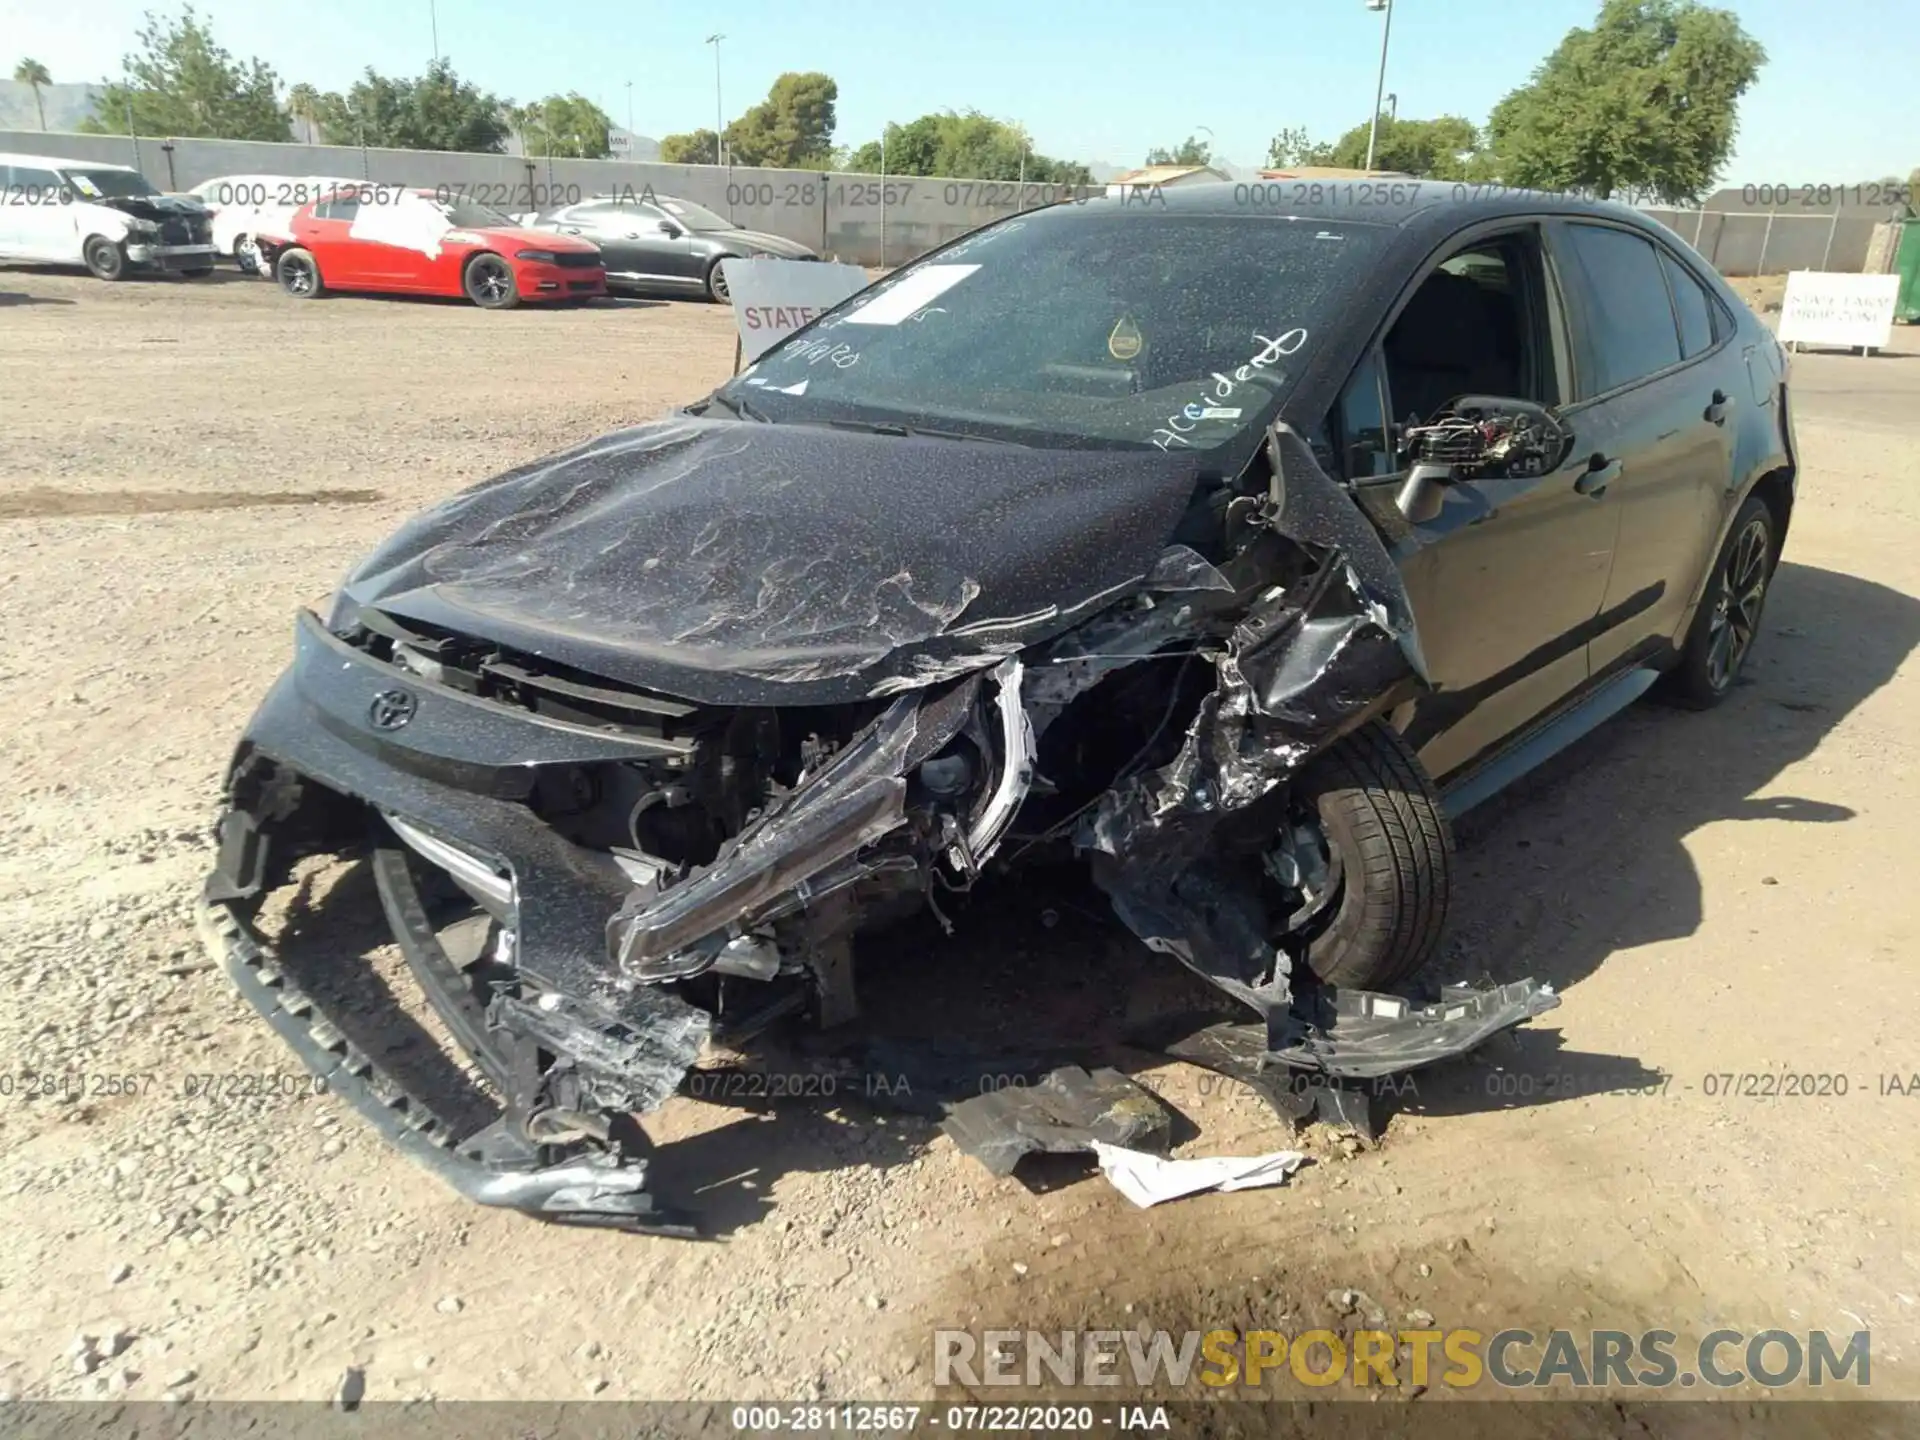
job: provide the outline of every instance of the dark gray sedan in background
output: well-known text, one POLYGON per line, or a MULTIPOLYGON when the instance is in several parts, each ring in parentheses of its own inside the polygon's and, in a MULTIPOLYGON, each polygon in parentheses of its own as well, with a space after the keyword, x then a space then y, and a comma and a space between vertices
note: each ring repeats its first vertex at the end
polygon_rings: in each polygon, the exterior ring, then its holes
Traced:
POLYGON ((747 230, 698 204, 649 192, 594 197, 538 215, 534 227, 589 240, 603 252, 609 290, 652 290, 684 294, 700 293, 722 304, 729 300, 720 261, 727 258, 776 258, 814 260, 821 257, 805 245, 774 234, 747 230))

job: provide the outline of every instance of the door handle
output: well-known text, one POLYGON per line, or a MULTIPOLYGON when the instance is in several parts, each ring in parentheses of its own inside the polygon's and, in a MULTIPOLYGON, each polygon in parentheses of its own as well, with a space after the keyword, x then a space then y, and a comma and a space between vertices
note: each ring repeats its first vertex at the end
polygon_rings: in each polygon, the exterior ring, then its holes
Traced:
POLYGON ((1724 425, 1727 413, 1728 399, 1723 391, 1717 389, 1713 392, 1711 402, 1705 411, 1705 419, 1716 425, 1724 425))
POLYGON ((581 227, 566 226, 559 227, 559 233, 570 235, 578 235, 582 233, 581 227))
POLYGON ((1577 494, 1594 498, 1601 497, 1609 485, 1623 473, 1623 464, 1618 460, 1609 461, 1597 454, 1576 482, 1574 488, 1577 494))

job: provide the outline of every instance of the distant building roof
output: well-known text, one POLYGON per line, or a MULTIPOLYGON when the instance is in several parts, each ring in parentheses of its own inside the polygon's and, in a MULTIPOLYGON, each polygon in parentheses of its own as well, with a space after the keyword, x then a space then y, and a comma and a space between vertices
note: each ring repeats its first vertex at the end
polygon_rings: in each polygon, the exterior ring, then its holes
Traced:
POLYGON ((1155 185, 1163 187, 1181 183, 1200 181, 1224 181, 1231 178, 1226 172, 1210 166, 1198 165, 1150 165, 1116 175, 1110 183, 1118 185, 1155 185))

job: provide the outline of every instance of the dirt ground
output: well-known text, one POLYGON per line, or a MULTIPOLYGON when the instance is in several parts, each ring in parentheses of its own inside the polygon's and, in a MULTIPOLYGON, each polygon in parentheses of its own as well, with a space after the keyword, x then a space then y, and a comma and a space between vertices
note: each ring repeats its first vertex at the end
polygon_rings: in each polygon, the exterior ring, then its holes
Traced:
MULTIPOLYGON (((261 282, 123 283, 0 271, 0 794, 0 1392, 21 1397, 327 1398, 356 1367, 371 1398, 916 1398, 929 1393, 934 1326, 1210 1327, 1338 1321, 1328 1291, 1360 1289, 1395 1319, 1424 1310, 1440 1325, 1872 1330, 1874 1396, 1920 1397, 1920 1094, 1919 1070, 1920 826, 1920 357, 1799 355, 1793 365, 1803 491, 1759 646, 1738 694, 1704 716, 1642 703, 1480 813, 1464 831, 1445 976, 1550 979, 1563 1007, 1395 1100, 1384 1145, 1371 1153, 1309 1135, 1312 1162, 1288 1186, 1135 1210, 1094 1175, 1037 1192, 989 1176, 923 1121, 854 1102, 793 1104, 765 1113, 677 1098, 656 1118, 662 1180, 695 1191, 718 1240, 698 1243, 558 1229, 466 1204, 394 1153, 333 1099, 295 1093, 297 1065, 203 958, 189 925, 220 768, 251 710, 289 655, 291 617, 406 514, 462 485, 698 395, 728 372, 733 335, 722 310, 678 302, 487 314, 461 305, 337 298, 299 306, 261 282), (1844 1076, 1844 1095, 1732 1099, 1724 1075, 1844 1076), (262 1098, 209 1097, 195 1075, 264 1075, 262 1098)), ((1292 1138, 1251 1095, 1122 1043, 1133 1027, 1191 991, 1066 881, 979 896, 950 942, 918 930, 866 961, 879 1015, 907 1029, 1101 1058, 1138 1074, 1191 1121, 1181 1153, 1255 1153, 1292 1138)))

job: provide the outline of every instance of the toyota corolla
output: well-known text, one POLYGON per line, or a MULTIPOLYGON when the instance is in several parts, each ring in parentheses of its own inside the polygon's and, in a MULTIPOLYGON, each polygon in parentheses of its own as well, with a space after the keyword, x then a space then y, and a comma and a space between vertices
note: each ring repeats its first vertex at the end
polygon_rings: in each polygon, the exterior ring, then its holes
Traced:
POLYGON ((708 1045, 803 1020, 835 1028, 861 1009, 849 942, 902 903, 928 904, 1049 851, 1081 859, 1127 929, 1251 1010, 1270 1063, 1341 1080, 1439 1061, 1558 1002, 1533 982, 1423 997, 1406 989, 1434 955, 1447 919, 1453 818, 1656 686, 1689 707, 1728 698, 1754 643, 1796 495, 1785 356, 1766 329, 1682 241, 1625 207, 1518 193, 1461 200, 1403 184, 1351 202, 1257 205, 1248 186, 1218 185, 1056 206, 994 223, 898 271, 802 329, 698 404, 478 484, 404 525, 296 628, 294 659, 247 728, 233 760, 202 930, 238 985, 297 1051, 400 1144, 474 1198, 572 1222, 659 1227, 639 1117, 671 1096, 708 1045), (487 1124, 465 1124, 387 1071, 280 962, 261 906, 315 853, 369 866, 400 953, 491 1096, 487 1124))

